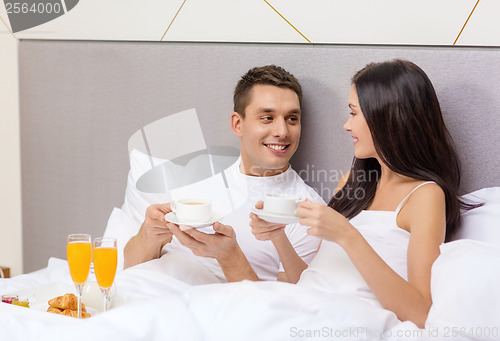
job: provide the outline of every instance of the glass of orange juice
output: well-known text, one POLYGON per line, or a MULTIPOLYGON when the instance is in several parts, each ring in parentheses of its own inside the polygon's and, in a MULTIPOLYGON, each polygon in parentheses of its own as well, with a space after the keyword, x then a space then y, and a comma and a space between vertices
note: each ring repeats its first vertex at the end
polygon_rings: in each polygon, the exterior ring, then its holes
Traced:
POLYGON ((94 239, 93 260, 94 270, 98 284, 102 291, 104 296, 104 311, 108 311, 110 301, 109 292, 114 281, 117 267, 117 242, 116 238, 100 237, 94 239))
POLYGON ((70 272, 72 279, 75 284, 78 294, 78 318, 81 318, 81 301, 82 289, 87 279, 89 273, 92 256, 91 236, 88 234, 70 234, 67 238, 67 259, 70 272))

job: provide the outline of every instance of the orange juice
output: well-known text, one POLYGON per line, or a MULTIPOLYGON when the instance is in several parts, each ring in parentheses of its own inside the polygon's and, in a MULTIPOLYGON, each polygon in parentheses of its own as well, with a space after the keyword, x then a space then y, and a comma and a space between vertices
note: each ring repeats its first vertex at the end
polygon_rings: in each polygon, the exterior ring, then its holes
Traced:
POLYGON ((77 241, 75 242, 71 242, 67 244, 67 257, 70 273, 73 281, 77 284, 83 284, 87 279, 89 273, 91 260, 92 256, 92 250, 90 242, 83 242, 77 241))
POLYGON ((112 247, 98 247, 94 249, 94 260, 93 258, 94 265, 94 269, 98 284, 102 288, 109 288, 112 286, 116 272, 117 264, 117 249, 112 247))

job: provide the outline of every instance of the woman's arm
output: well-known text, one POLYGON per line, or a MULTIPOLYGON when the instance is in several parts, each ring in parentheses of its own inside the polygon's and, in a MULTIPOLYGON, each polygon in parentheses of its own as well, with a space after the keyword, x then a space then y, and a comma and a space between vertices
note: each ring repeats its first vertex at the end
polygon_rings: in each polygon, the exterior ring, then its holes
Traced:
POLYGON ((433 184, 424 186, 413 193, 401 211, 398 220, 403 228, 407 229, 411 232, 408 250, 408 281, 404 280, 385 263, 356 229, 339 213, 327 207, 313 207, 318 204, 310 203, 301 208, 300 215, 302 224, 311 226, 309 233, 338 243, 343 247, 366 282, 383 307, 396 313, 400 320, 409 320, 423 328, 429 310, 432 303, 430 289, 431 266, 439 254, 439 245, 444 241, 446 222, 444 193, 439 186, 433 184))

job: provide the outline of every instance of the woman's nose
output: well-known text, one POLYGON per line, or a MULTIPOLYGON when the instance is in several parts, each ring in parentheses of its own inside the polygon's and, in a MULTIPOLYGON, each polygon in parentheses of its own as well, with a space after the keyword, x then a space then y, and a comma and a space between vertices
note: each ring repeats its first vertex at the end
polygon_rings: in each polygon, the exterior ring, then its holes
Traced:
POLYGON ((349 118, 344 125, 343 128, 346 131, 351 131, 351 118, 349 118))

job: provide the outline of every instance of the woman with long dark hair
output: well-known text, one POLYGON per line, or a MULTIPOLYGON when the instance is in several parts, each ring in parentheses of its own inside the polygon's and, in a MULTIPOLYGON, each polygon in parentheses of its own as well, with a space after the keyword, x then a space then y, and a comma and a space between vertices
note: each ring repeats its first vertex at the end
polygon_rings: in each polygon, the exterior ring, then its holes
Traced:
MULTIPOLYGON (((333 292, 342 278, 336 259, 345 257, 366 283, 366 289, 380 305, 396 314, 400 320, 410 320, 422 328, 432 303, 430 286, 431 266, 440 253, 439 246, 452 235, 460 220, 460 209, 472 207, 460 201, 457 193, 460 180, 459 162, 450 136, 445 126, 436 94, 429 78, 418 66, 408 61, 396 60, 388 62, 368 64, 353 77, 351 94, 349 99, 350 117, 343 127, 354 139, 354 159, 350 173, 340 180, 336 193, 327 206, 305 200, 296 210, 301 224, 312 227, 307 232, 323 239, 317 254, 307 269, 293 253, 280 255, 289 281, 296 282, 300 276, 299 284, 313 283, 333 292)), ((265 234, 272 232, 269 225, 252 216, 251 226, 257 239, 266 239, 265 234)))

